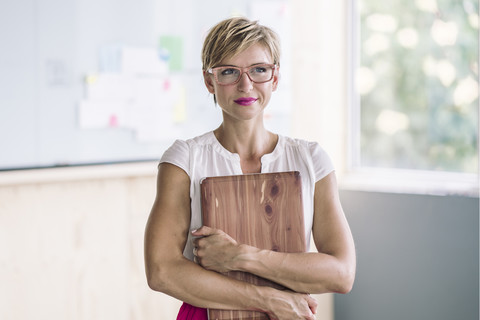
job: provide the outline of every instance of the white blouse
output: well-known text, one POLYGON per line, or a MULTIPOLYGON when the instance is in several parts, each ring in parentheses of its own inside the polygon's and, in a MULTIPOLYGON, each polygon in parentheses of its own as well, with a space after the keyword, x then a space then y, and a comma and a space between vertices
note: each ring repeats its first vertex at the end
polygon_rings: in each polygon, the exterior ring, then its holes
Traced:
MULTIPOLYGON (((215 176, 238 175, 243 174, 240 163, 239 155, 230 152, 221 145, 212 131, 188 140, 176 140, 170 148, 166 150, 159 163, 167 162, 177 166, 185 171, 190 178, 191 219, 190 230, 196 229, 202 226, 200 191, 200 182, 202 178, 215 176)), ((324 150, 315 142, 311 142, 279 135, 277 144, 272 153, 264 155, 261 159, 261 173, 292 171, 299 171, 302 181, 302 190, 307 249, 310 245, 310 239, 313 222, 314 197, 315 183, 323 178, 334 170, 331 160, 324 150)), ((189 233, 184 253, 185 257, 193 261, 193 250, 191 233, 189 233)))

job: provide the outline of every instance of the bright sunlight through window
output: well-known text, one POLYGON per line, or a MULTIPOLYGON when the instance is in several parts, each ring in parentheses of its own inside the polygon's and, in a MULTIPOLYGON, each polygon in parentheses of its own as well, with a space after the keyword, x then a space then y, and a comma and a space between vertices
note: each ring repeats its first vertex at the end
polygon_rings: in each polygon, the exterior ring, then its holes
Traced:
POLYGON ((394 0, 358 0, 355 14, 358 21, 356 29, 357 57, 354 90, 357 96, 358 128, 356 146, 356 166, 363 167, 388 168, 478 174, 478 133, 479 127, 478 120, 479 86, 478 79, 479 65, 479 31, 478 0, 416 0, 412 1, 394 0))

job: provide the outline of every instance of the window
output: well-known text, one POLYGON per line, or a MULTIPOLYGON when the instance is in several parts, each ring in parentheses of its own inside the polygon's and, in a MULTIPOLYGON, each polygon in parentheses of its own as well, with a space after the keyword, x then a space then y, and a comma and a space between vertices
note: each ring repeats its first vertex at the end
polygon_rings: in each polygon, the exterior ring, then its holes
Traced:
POLYGON ((352 166, 359 168, 366 167, 417 170, 447 173, 458 173, 477 177, 479 164, 478 136, 479 124, 478 106, 479 34, 478 0, 415 0, 411 1, 395 0, 353 0, 353 39, 355 43, 353 53, 353 105, 354 113, 352 117, 354 128, 353 136, 352 166))

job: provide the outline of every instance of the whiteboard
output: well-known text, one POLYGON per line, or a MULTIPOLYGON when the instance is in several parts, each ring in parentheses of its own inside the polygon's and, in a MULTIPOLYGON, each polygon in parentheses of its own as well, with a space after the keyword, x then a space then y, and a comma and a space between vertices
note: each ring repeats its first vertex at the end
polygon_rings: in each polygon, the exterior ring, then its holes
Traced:
POLYGON ((241 1, 211 0, 206 1, 184 0, 139 0, 135 1, 101 0, 31 0, 27 1, 3 1, 0 5, 0 71, 0 170, 151 160, 159 159, 166 148, 176 139, 186 139, 216 128, 221 122, 221 111, 203 84, 200 54, 203 39, 209 28, 217 22, 233 15, 244 15, 271 27, 279 33, 282 41, 282 80, 270 103, 266 119, 268 129, 283 134, 289 134, 290 92, 288 83, 289 37, 289 21, 288 0, 241 1))

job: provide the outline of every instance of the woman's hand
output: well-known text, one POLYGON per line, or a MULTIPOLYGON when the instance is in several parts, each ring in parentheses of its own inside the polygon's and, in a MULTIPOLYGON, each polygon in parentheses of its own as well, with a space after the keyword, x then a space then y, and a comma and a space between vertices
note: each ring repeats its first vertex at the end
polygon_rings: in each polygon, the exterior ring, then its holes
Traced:
MULTIPOLYGON (((200 265, 206 269, 218 272, 226 272, 234 270, 235 261, 240 253, 240 245, 231 237, 221 230, 204 226, 196 230, 192 231, 192 235, 197 237, 193 241, 195 259, 200 265)), ((317 309, 317 301, 308 294, 297 293, 290 291, 281 291, 273 289, 272 293, 265 296, 265 311, 272 320, 292 320, 296 319, 307 320, 314 320, 317 309)))
POLYGON ((316 300, 307 294, 303 294, 287 291, 276 291, 280 294, 274 294, 270 296, 269 302, 272 305, 268 309, 273 311, 267 312, 271 320, 314 320, 318 304, 316 300))
POLYGON ((192 235, 200 238, 195 238, 193 241, 195 259, 200 265, 206 269, 222 273, 234 270, 233 264, 238 254, 239 246, 235 240, 227 234, 221 230, 212 228, 205 226, 203 226, 196 230, 192 231, 192 235))

